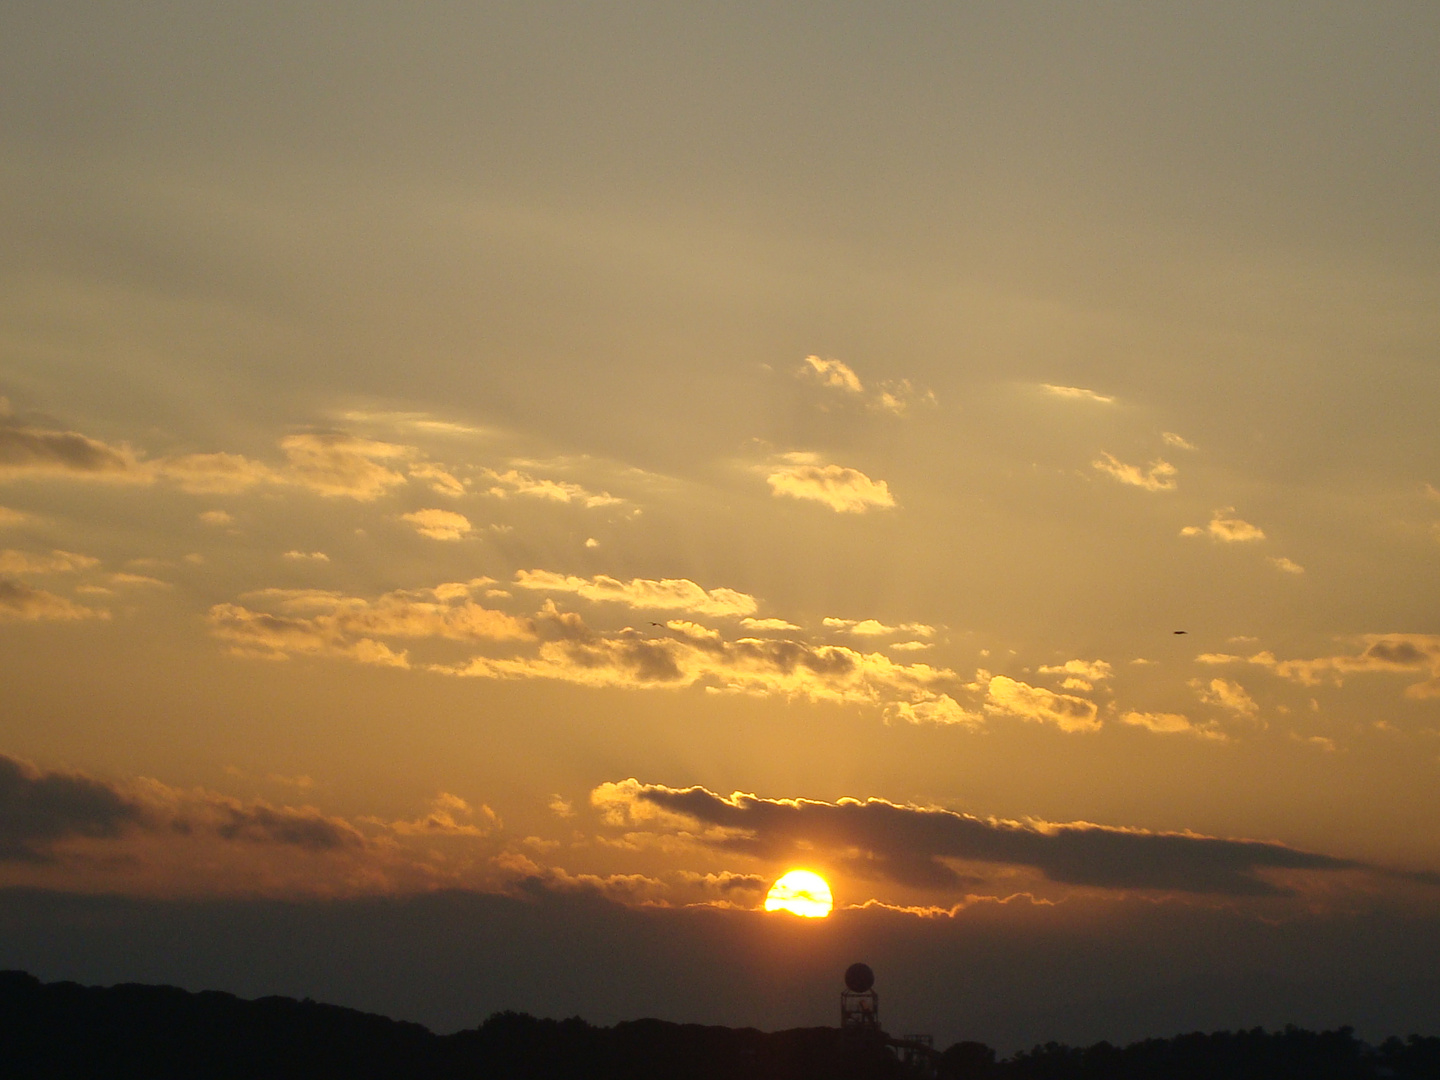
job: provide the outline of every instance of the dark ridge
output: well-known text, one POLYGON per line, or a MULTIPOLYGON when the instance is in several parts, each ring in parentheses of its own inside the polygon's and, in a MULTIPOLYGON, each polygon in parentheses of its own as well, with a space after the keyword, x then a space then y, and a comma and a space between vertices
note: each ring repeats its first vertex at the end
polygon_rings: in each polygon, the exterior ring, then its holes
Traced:
MULTIPOLYGON (((578 1018, 556 1021, 513 1012, 495 1013, 477 1028, 439 1037, 420 1025, 317 1002, 279 997, 245 1000, 223 992, 191 993, 174 987, 127 984, 104 988, 67 982, 47 984, 24 972, 0 972, 0 1075, 19 1080, 457 1080, 888 1080, 923 1075, 895 1060, 882 1046, 848 1047, 832 1027, 769 1032, 645 1019, 597 1028, 578 1018)), ((1116 1047, 1104 1042, 1083 1049, 1051 1043, 1000 1061, 988 1045, 960 1042, 933 1057, 929 1076, 952 1080, 1440 1080, 1440 1038, 1415 1036, 1367 1046, 1348 1028, 1318 1033, 1290 1027, 1281 1032, 1248 1031, 1182 1035, 1116 1047)))

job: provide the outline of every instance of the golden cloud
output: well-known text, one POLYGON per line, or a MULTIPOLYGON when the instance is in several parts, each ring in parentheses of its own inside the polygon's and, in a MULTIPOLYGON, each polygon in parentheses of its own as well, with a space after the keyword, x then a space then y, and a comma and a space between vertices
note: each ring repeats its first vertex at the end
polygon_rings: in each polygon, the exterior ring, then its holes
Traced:
POLYGON ((472 525, 464 515, 451 511, 431 508, 401 515, 401 519, 412 524, 421 535, 441 541, 459 541, 472 531, 472 525))
POLYGON ((758 609, 758 603, 753 596, 727 588, 706 589, 688 579, 632 579, 627 582, 606 575, 584 578, 540 570, 521 570, 516 572, 514 582, 520 588, 558 593, 570 593, 591 601, 620 603, 636 609, 689 612, 695 614, 721 617, 750 616, 758 609))
POLYGON ((1192 536, 1207 534, 1216 541, 1228 543, 1257 541, 1265 538, 1264 532, 1259 527, 1231 515, 1234 511, 1233 507, 1226 507, 1215 511, 1210 522, 1205 527, 1189 526, 1182 528, 1181 535, 1192 536))
POLYGON ((86 607, 47 591, 30 587, 20 582, 0 577, 0 621, 70 621, 93 618, 109 619, 109 612, 86 607))
POLYGON ((770 467, 766 479, 775 496, 818 502, 839 513, 865 513, 873 509, 892 508, 897 504, 884 480, 873 480, 861 471, 833 464, 821 464, 815 454, 792 453, 783 455, 781 464, 770 467))
POLYGON ((986 711, 1013 716, 1032 722, 1052 724, 1067 733, 1097 731, 1102 726, 1098 716, 1098 708, 1094 702, 1070 695, 1060 694, 997 674, 989 679, 985 707, 986 711))
POLYGON ((1121 462, 1110 453, 1102 451, 1100 458, 1092 462, 1092 467, 1125 484, 1138 487, 1151 492, 1174 490, 1177 485, 1176 478, 1178 471, 1173 465, 1161 459, 1154 460, 1145 468, 1121 462))

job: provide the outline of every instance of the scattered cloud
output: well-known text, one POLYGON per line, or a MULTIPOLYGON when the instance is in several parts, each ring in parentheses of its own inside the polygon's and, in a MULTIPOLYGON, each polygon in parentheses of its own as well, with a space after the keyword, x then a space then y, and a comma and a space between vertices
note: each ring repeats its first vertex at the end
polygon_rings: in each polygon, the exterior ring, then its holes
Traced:
POLYGON ((464 798, 442 791, 432 802, 428 812, 417 820, 385 822, 372 818, 363 819, 368 822, 382 825, 395 834, 405 836, 449 837, 483 837, 492 834, 500 825, 499 818, 486 804, 474 809, 464 798))
POLYGON ((373 601, 320 590, 266 590, 251 596, 275 609, 268 612, 230 603, 212 606, 208 616, 211 633, 244 657, 282 660, 295 655, 339 657, 373 665, 410 667, 406 651, 396 652, 378 638, 438 639, 462 642, 525 640, 536 636, 532 622, 478 605, 470 597, 471 591, 492 583, 482 578, 466 583, 453 583, 426 590, 391 592, 373 601))
POLYGON ((1051 384, 1041 384, 1041 388, 1051 394, 1068 399, 1085 401, 1102 404, 1112 404, 1116 399, 1112 396, 1102 395, 1089 389, 1051 384))
POLYGON ((754 631, 791 631, 800 629, 800 627, 783 619, 775 618, 759 618, 747 617, 740 620, 741 627, 754 631))
POLYGON ((36 574, 71 573, 89 569, 99 565, 99 560, 92 557, 56 549, 46 555, 38 555, 11 549, 0 550, 0 573, 13 574, 36 574))
POLYGON ((825 359, 809 355, 796 372, 797 377, 838 392, 845 396, 864 401, 865 408, 898 416, 904 415, 914 403, 921 402, 935 404, 934 391, 918 389, 909 379, 883 381, 867 389, 853 369, 841 361, 834 359, 825 359))
POLYGON ((853 370, 841 361, 833 359, 824 359, 813 355, 807 357, 798 372, 801 377, 806 377, 818 382, 823 386, 847 393, 859 395, 864 392, 863 384, 853 370))
POLYGON ((1241 684, 1220 678, 1215 678, 1206 683, 1200 679, 1191 680, 1189 685, 1193 688, 1202 702, 1222 708, 1240 717, 1253 720, 1259 716, 1259 706, 1241 684))
POLYGON ((519 570, 515 576, 515 584, 521 588, 558 593, 571 593, 588 600, 621 603, 635 609, 667 611, 683 611, 699 615, 723 617, 750 616, 758 609, 758 603, 753 596, 727 588, 705 589, 689 579, 632 579, 627 582, 605 575, 588 578, 569 576, 542 570, 519 570))
POLYGON ((20 526, 33 520, 33 516, 24 512, 0 506, 0 529, 20 526))
POLYGON ((816 454, 799 452, 783 455, 779 463, 768 467, 766 479, 775 497, 786 497, 822 503, 838 513, 865 513, 873 509, 893 508, 896 504, 885 481, 873 480, 861 471, 833 464, 822 464, 816 454))
POLYGON ((1411 673, 1429 671, 1430 679, 1406 687, 1405 696, 1415 699, 1440 698, 1440 635, 1391 633, 1362 635, 1359 639, 1365 646, 1358 654, 1344 654, 1310 659, 1278 660, 1271 651, 1262 651, 1247 657, 1229 654, 1205 653, 1196 657, 1198 662, 1210 664, 1248 663, 1269 669, 1279 676, 1306 685, 1314 685, 1327 681, 1340 685, 1346 676, 1377 673, 1411 673))
POLYGON ((373 501, 406 481, 405 475, 381 463, 408 459, 415 454, 413 448, 360 438, 342 433, 309 433, 286 436, 279 444, 288 461, 286 474, 289 481, 327 498, 345 497, 361 501, 373 501))
POLYGON ((1092 462, 1092 467, 1112 477, 1122 483, 1153 492, 1174 490, 1177 485, 1176 478, 1178 471, 1173 465, 1161 459, 1157 459, 1144 468, 1119 461, 1112 454, 1102 451, 1100 458, 1092 462))
POLYGON ((584 545, 587 549, 594 549, 600 547, 600 541, 594 537, 590 537, 585 540, 584 545))
POLYGON ((288 480, 283 473, 263 463, 235 454, 218 452, 192 454, 160 459, 148 464, 147 468, 153 474, 173 482, 183 491, 190 494, 236 494, 262 484, 284 484, 288 480))
POLYGON ((408 474, 411 478, 427 482, 433 492, 444 496, 458 498, 466 494, 465 484, 443 466, 430 462, 413 463, 409 468, 408 474))
POLYGON ((932 649, 935 643, 916 640, 908 640, 888 644, 886 647, 893 651, 922 651, 932 649))
POLYGON ((1120 720, 1127 725, 1142 727, 1156 734, 1171 734, 1184 733, 1224 741, 1225 736, 1213 727, 1195 725, 1185 715, 1176 713, 1127 711, 1120 715, 1120 720))
POLYGON ((30 587, 20 582, 0 577, 0 621, 69 621, 93 618, 109 619, 109 612, 86 607, 47 591, 30 587))
POLYGON ((1012 716, 1031 722, 1052 724, 1067 733, 1097 731, 1102 726, 1097 714, 1099 709, 1094 702, 1070 695, 1058 694, 1044 688, 1032 686, 1005 676, 998 675, 989 678, 984 708, 989 712, 1012 716))
POLYGON ((1043 666, 1039 669, 1042 674, 1065 675, 1062 686, 1067 689, 1090 691, 1095 683, 1108 680, 1114 671, 1108 662, 1101 660, 1090 661, 1075 659, 1066 662, 1062 665, 1043 666))
POLYGON ((326 553, 319 551, 315 551, 307 553, 299 550, 291 550, 284 553, 282 558, 293 561, 304 561, 327 562, 331 561, 326 553))
POLYGON ((420 510, 401 515, 401 519, 412 524, 421 535, 437 540, 446 541, 459 541, 472 531, 472 525, 464 515, 451 511, 433 508, 420 510))
POLYGON ((1207 526, 1187 526, 1181 529, 1181 535, 1188 536, 1208 535, 1214 540, 1227 543, 1259 541, 1265 538, 1265 533, 1259 527, 1233 516, 1234 507, 1227 507, 1216 510, 1207 526))
POLYGON ((885 879, 914 887, 954 890, 975 882, 965 871, 976 864, 1034 869, 1053 882, 1115 890, 1139 890, 1232 896, 1285 895, 1288 889, 1261 876, 1266 870, 1344 870, 1360 864, 1270 842, 1097 825, 1086 822, 1060 823, 987 819, 943 809, 897 804, 881 799, 842 799, 834 803, 803 799, 767 799, 738 791, 727 797, 700 787, 674 788, 630 779, 598 785, 590 799, 609 823, 684 832, 716 849, 773 861, 821 857, 860 876, 885 879))
POLYGON ((202 512, 197 516, 202 523, 215 527, 228 527, 234 525, 235 519, 231 514, 223 510, 216 509, 202 512))
POLYGON ((487 493, 493 497, 506 498, 516 495, 541 499, 591 508, 620 505, 625 501, 606 492, 592 492, 578 484, 550 479, 538 478, 513 468, 502 473, 491 469, 483 469, 483 474, 490 486, 487 493))
POLYGON ((822 620, 825 627, 843 631, 856 636, 884 636, 896 634, 911 634, 923 637, 933 636, 935 628, 927 624, 915 623, 906 623, 890 626, 873 619, 855 620, 827 617, 822 620))
POLYGON ((1305 568, 1299 564, 1286 557, 1272 557, 1268 560, 1279 569, 1286 573, 1298 575, 1305 573, 1305 568))
POLYGON ((1189 451, 1194 451, 1198 448, 1193 444, 1178 434, 1171 432, 1162 432, 1162 439, 1166 445, 1189 451))

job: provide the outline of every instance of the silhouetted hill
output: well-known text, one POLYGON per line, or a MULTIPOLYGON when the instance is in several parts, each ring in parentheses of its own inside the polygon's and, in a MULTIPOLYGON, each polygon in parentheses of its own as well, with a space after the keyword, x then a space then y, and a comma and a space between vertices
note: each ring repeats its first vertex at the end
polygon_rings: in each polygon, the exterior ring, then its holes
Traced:
MULTIPOLYGON (((45 984, 22 972, 0 972, 0 1075, 18 1080, 423 1080, 811 1080, 873 1080, 911 1075, 876 1047, 868 1057, 844 1053, 835 1028, 813 1028, 774 1032, 640 1020, 602 1028, 576 1018, 556 1021, 510 1012, 495 1014, 477 1028, 439 1037, 422 1026, 332 1005, 275 997, 249 1001, 221 992, 192 993, 171 987, 130 984, 104 988, 67 983, 45 984)), ((1282 1032, 1198 1033, 1116 1047, 1103 1043, 1080 1049, 1052 1043, 998 1062, 989 1046, 960 1042, 938 1055, 941 1080, 1371 1080, 1440 1080, 1440 1038, 1389 1039, 1379 1047, 1366 1046, 1348 1029, 1318 1033, 1289 1028, 1282 1032)))

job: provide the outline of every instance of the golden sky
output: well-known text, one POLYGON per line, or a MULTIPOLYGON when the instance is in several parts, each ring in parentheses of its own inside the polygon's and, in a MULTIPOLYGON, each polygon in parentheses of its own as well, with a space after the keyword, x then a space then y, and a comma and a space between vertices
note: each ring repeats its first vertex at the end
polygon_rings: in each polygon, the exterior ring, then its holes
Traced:
MULTIPOLYGON (((0 905, 112 904, 132 917, 130 962, 78 945, 65 921, 0 958, 57 978, 154 978, 262 992, 312 992, 442 1025, 469 1022, 444 1003, 333 975, 321 953, 294 970, 232 960, 175 968, 135 912, 423 908, 451 896, 446 934, 523 922, 513 953, 474 938, 472 958, 532 977, 526 990, 467 989, 476 1007, 760 1024, 827 1022, 840 973, 860 947, 919 1025, 976 1038, 1113 1037, 1208 1023, 1384 1023, 1433 1014, 1434 995, 1385 972, 1440 951, 1440 204, 1440 16, 1431 4, 814 5, 211 5, 174 0, 137 9, 13 2, 0 24, 0 905), (633 991, 597 1004, 549 968, 562 938, 598 972, 626 933, 648 965, 693 970, 694 985, 633 976, 633 991), (761 911, 768 885, 793 866, 822 872, 836 897, 828 928, 761 911), (1225 941, 1267 972, 1329 956, 1299 991, 1236 996, 1225 941), (935 972, 984 964, 1016 974, 982 1025, 974 993, 935 972), (1193 963, 1194 993, 1147 1014, 1147 967, 1193 963), (1140 959, 1093 987, 1076 955, 1102 938, 1140 959)), ((417 915, 415 956, 439 948, 417 915)))

